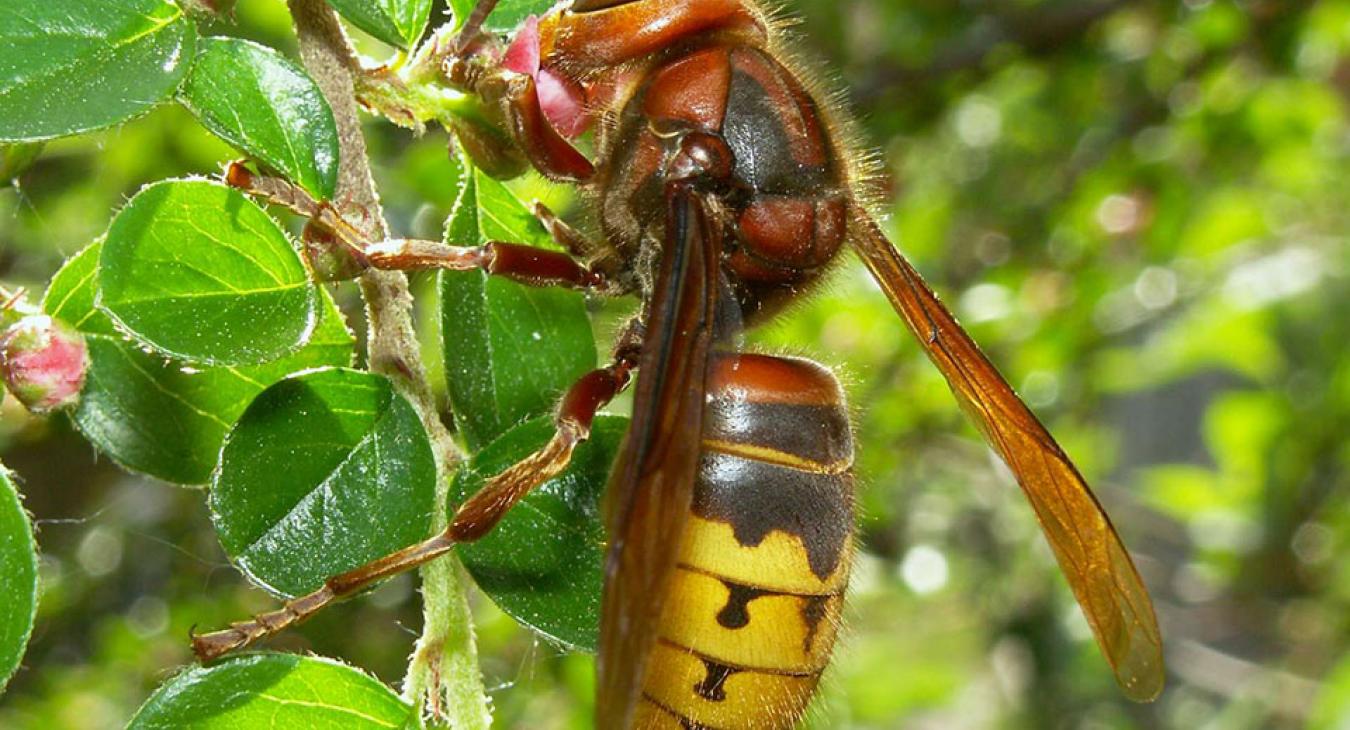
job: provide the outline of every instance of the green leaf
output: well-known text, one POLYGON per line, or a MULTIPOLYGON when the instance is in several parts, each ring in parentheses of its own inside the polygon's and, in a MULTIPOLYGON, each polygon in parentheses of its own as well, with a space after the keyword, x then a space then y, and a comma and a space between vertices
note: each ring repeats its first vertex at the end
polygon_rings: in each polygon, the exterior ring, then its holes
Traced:
POLYGON ((45 313, 66 322, 86 335, 118 336, 117 331, 110 318, 96 308, 98 263, 102 249, 102 241, 89 245, 66 261, 53 277, 43 297, 42 308, 45 313))
POLYGON ((0 141, 33 141, 100 129, 139 115, 173 93, 185 75, 194 52, 197 31, 177 6, 165 0, 120 0, 116 2, 90 2, 86 0, 6 0, 0 4, 0 141))
POLYGON ((32 528, 9 473, 0 464, 0 594, 5 597, 0 602, 0 691, 19 666, 31 634, 35 616, 38 588, 36 548, 32 528))
POLYGON ((38 160, 45 145, 45 143, 24 143, 8 145, 0 145, 0 189, 17 184, 18 179, 38 160))
MULTIPOLYGON (((449 392, 457 426, 471 449, 479 449, 516 424, 551 411, 560 394, 584 373, 596 366, 596 350, 582 294, 561 289, 530 287, 479 272, 444 272, 441 277, 441 297, 443 345, 449 392)), ((447 241, 456 245, 474 245, 495 240, 550 246, 548 235, 514 195, 500 183, 477 171, 462 178, 460 195, 447 226, 447 241)))
POLYGON ((195 666, 170 679, 149 698, 128 725, 128 730, 243 730, 249 728, 312 728, 318 730, 356 730, 404 727, 413 711, 395 692, 371 676, 333 660, 285 654, 259 654, 239 657, 208 667, 195 666))
POLYGON ((229 38, 206 38, 202 43, 192 72, 178 97, 212 133, 285 175, 319 199, 330 200, 335 193, 339 162, 339 147, 336 126, 331 110, 320 89, 304 70, 272 49, 252 42, 229 38))
POLYGON ((228 429, 260 391, 292 373, 324 366, 351 366, 355 347, 342 315, 327 292, 321 290, 320 322, 308 344, 297 352, 271 363, 257 366, 192 368, 148 353, 115 331, 112 321, 94 306, 97 270, 102 244, 96 242, 71 258, 53 278, 43 299, 44 312, 70 323, 86 335, 91 362, 80 402, 72 414, 75 425, 98 449, 126 468, 179 484, 204 484, 209 480, 228 429))
MULTIPOLYGON (((486 29, 499 32, 514 30, 528 15, 543 15, 555 4, 557 0, 502 0, 493 11, 485 24, 486 29)), ((462 23, 472 11, 478 0, 450 0, 450 4, 457 22, 462 23)))
POLYGON ((310 284, 304 265, 280 227, 263 210, 239 191, 203 179, 158 182, 141 190, 113 220, 101 253, 99 269, 100 307, 136 339, 166 355, 190 362, 218 365, 253 365, 273 361, 305 344, 316 326, 319 299, 316 288, 310 284))
POLYGON ((256 583, 281 596, 296 596, 318 588, 325 579, 422 540, 429 536, 436 475, 431 446, 416 412, 385 377, 352 370, 330 369, 303 374, 277 383, 258 396, 231 431, 222 450, 220 467, 213 480, 210 501, 213 520, 226 552, 256 583))
MULTIPOLYGON (((457 548, 459 556, 481 589, 508 614, 542 634, 571 648, 594 652, 597 643, 606 533, 598 505, 628 423, 628 418, 601 415, 596 421, 591 439, 576 449, 567 471, 538 488, 512 509, 497 527, 480 541, 457 548)), ((486 480, 543 446, 554 433, 551 418, 537 418, 510 431, 477 454, 456 476, 450 497, 457 505, 479 490, 486 480)))
POLYGON ((350 22, 381 41, 400 48, 410 48, 421 36, 427 23, 431 6, 431 0, 327 0, 330 4, 350 22))

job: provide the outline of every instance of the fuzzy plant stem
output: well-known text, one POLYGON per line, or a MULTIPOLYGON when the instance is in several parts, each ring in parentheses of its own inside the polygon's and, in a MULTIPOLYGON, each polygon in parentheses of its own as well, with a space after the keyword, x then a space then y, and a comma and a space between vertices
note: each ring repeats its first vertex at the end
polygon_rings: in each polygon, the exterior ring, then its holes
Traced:
POLYGON ((22 288, 12 289, 0 284, 0 334, 10 325, 28 315, 37 314, 39 310, 27 301, 27 292, 22 288))
MULTIPOLYGON (((491 724, 490 707, 481 676, 463 572, 455 556, 447 556, 422 567, 424 626, 411 660, 405 684, 405 695, 414 705, 426 708, 437 722, 447 724, 453 730, 486 730, 491 724)), ((366 220, 376 241, 389 236, 371 172, 354 92, 354 75, 359 71, 355 54, 331 7, 323 0, 287 0, 298 35, 301 60, 328 100, 337 125, 341 154, 336 201, 351 220, 366 220)), ((422 361, 414 325, 413 302, 406 277, 402 272, 372 270, 360 279, 369 328, 367 349, 369 370, 388 376, 415 407, 433 444, 438 472, 433 528, 437 533, 446 527, 450 470, 461 456, 438 413, 422 361)))

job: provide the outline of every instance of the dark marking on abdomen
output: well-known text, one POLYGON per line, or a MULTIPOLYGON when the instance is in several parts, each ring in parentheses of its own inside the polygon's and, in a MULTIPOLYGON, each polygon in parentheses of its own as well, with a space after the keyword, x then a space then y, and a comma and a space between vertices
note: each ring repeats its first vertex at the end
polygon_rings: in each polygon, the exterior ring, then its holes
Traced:
POLYGON ((723 579, 722 583, 729 590, 729 596, 726 604, 716 617, 719 624, 728 629, 740 629, 749 625, 748 605, 751 601, 770 592, 746 586, 723 579))
POLYGON ((803 619, 807 627, 807 633, 803 640, 803 652, 809 654, 820 624, 827 614, 829 602, 835 596, 825 595, 803 597, 805 601, 802 611, 803 619))
POLYGON ((736 669, 729 666, 706 659, 701 659, 705 669, 705 678, 693 686, 693 691, 700 697, 711 702, 722 702, 726 701, 725 683, 731 676, 743 670, 736 669))
POLYGON ((771 449, 810 461, 823 467, 837 468, 851 464, 853 449, 848 413, 837 405, 814 405, 752 402, 732 397, 714 397, 705 406, 704 439, 771 449))
POLYGON ((833 574, 842 559, 844 547, 853 527, 851 491, 852 477, 849 473, 821 473, 791 468, 732 454, 705 452, 702 457, 692 507, 695 514, 705 519, 723 522, 732 526, 737 542, 746 547, 758 546, 770 532, 777 530, 798 537, 805 549, 812 572, 823 581, 833 574))
MULTIPOLYGON (((841 593, 813 594, 803 594, 775 591, 748 586, 723 578, 718 578, 728 591, 727 601, 716 617, 718 624, 727 629, 734 630, 744 628, 750 624, 749 603, 763 596, 791 596, 801 600, 801 615, 807 630, 803 640, 803 652, 809 655, 822 620, 828 615, 830 601, 838 598, 841 593)), ((711 662, 705 659, 704 663, 711 666, 711 662)))

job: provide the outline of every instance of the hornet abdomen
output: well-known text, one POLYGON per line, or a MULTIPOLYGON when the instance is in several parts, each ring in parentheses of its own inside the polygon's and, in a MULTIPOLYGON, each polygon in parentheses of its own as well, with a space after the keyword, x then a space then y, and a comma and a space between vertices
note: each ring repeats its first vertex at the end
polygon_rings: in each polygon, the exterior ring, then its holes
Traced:
POLYGON ((681 538, 678 563, 647 668, 636 728, 692 729, 791 728, 804 711, 830 655, 838 625, 849 568, 853 535, 852 476, 853 448, 847 410, 839 384, 828 370, 814 362, 749 354, 723 354, 710 367, 699 473, 688 526, 681 538))

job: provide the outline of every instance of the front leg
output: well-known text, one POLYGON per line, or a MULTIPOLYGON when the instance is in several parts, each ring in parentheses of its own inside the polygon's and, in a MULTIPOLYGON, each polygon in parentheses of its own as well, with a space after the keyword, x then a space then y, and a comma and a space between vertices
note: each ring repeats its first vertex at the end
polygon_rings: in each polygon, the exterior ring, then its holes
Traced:
POLYGON ((480 270, 492 275, 500 276, 533 286, 562 286, 579 289, 600 290, 608 288, 607 280, 602 274, 587 267, 566 254, 523 244, 493 241, 481 246, 466 247, 454 246, 434 241, 411 239, 397 239, 367 245, 362 252, 372 268, 404 271, 434 269, 461 271, 480 270))
POLYGON ((416 239, 395 239, 374 242, 363 229, 347 220, 330 203, 315 200, 308 192, 284 179, 251 173, 241 162, 233 162, 227 168, 225 179, 229 185, 287 207, 310 220, 305 230, 306 255, 316 276, 322 280, 352 279, 370 268, 402 271, 434 269, 465 271, 479 270, 533 286, 562 286, 588 290, 611 291, 612 287, 604 274, 581 263, 568 254, 517 243, 493 241, 481 246, 455 246, 435 241, 416 239))

